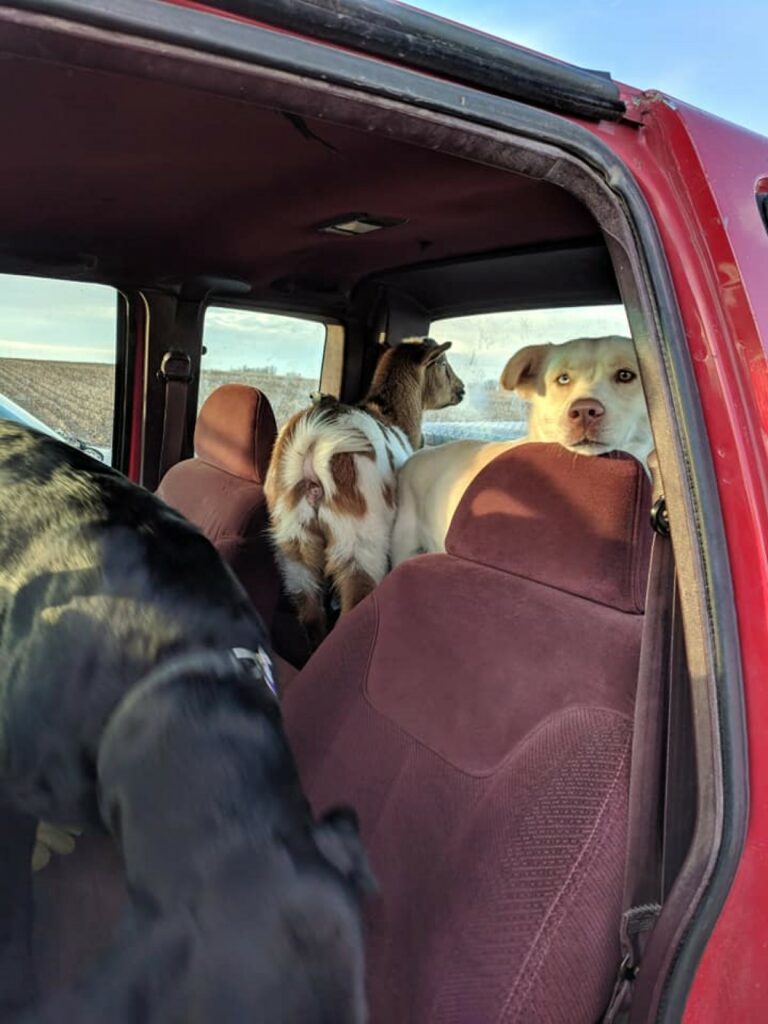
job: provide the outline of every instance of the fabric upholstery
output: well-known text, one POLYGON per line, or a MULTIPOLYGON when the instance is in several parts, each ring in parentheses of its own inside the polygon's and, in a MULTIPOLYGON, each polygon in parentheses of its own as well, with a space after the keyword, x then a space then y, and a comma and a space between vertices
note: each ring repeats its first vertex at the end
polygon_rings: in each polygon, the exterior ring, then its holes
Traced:
POLYGON ((646 489, 646 479, 633 458, 610 459, 611 467, 607 472, 605 459, 576 455, 557 445, 533 443, 515 449, 515 458, 497 460, 491 479, 481 473, 465 492, 446 539, 446 549, 461 558, 476 561, 627 611, 643 610, 649 551, 648 509, 637 500, 646 489), (563 551, 564 543, 570 543, 569 551, 563 551))
POLYGON ((235 573, 269 628, 272 624, 280 592, 279 575, 267 534, 268 516, 262 483, 276 435, 275 419, 268 401, 257 389, 231 383, 216 389, 200 409, 195 432, 195 458, 178 463, 169 470, 158 487, 157 494, 201 529, 235 573))
POLYGON ((263 483, 277 432, 274 414, 267 398, 257 389, 246 385, 228 384, 220 387, 211 394, 200 410, 196 424, 194 440, 195 454, 203 461, 237 477, 257 483, 263 483))
POLYGON ((48 865, 33 876, 34 898, 34 942, 36 975, 41 992, 49 995, 66 988, 84 971, 91 967, 96 957, 108 949, 127 902, 125 877, 119 854, 110 837, 97 835, 85 835, 78 838, 74 852, 65 856, 53 855, 48 865))
POLYGON ((340 623, 290 686, 284 702, 284 719, 306 788, 317 812, 342 801, 356 806, 381 893, 367 911, 371 1024, 592 1024, 606 1004, 618 961, 618 925, 624 861, 631 725, 643 617, 634 605, 648 556, 650 492, 642 468, 633 461, 578 458, 576 473, 553 446, 533 445, 504 454, 481 473, 457 510, 447 554, 423 556, 404 563, 340 623), (592 558, 585 560, 580 544, 587 529, 592 558), (602 502, 598 514, 586 515, 595 496, 602 502), (525 544, 517 535, 523 509, 525 544))
POLYGON ((26 1006, 32 1003, 36 995, 36 976, 32 930, 34 906, 31 874, 27 876, 27 884, 20 888, 18 880, 29 867, 37 822, 4 799, 0 799, 0 863, 2 871, 0 878, 0 1021, 14 1021, 26 1006))

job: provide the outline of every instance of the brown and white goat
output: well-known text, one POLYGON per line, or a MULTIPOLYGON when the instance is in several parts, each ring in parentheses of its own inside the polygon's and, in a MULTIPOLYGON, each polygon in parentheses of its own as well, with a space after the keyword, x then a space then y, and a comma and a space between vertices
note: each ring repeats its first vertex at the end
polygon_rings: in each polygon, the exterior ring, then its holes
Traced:
POLYGON ((458 404, 464 396, 464 386, 444 356, 451 344, 424 339, 389 347, 380 358, 367 398, 355 407, 327 397, 290 418, 277 437, 265 483, 271 533, 284 582, 314 647, 326 633, 324 595, 327 580, 334 585, 343 615, 367 595, 388 571, 392 528, 396 509, 396 474, 399 467, 422 443, 422 411, 458 404))

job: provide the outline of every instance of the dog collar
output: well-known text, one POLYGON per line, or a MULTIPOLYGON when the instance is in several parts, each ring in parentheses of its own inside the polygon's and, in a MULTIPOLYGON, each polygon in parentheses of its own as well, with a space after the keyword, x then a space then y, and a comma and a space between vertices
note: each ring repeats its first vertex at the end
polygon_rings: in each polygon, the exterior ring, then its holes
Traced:
POLYGON ((266 684, 273 695, 277 698, 278 694, 273 672, 273 668, 271 660, 263 648, 259 647, 256 652, 241 647, 231 648, 231 654, 238 663, 258 675, 266 684))

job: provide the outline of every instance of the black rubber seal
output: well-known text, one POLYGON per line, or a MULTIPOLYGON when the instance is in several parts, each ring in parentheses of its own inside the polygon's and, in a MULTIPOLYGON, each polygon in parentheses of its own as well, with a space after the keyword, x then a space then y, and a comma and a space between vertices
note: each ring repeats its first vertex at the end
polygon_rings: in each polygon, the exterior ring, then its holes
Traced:
POLYGON ((592 71, 557 61, 422 11, 386 0, 207 0, 208 6, 329 42, 348 46, 361 52, 379 56, 544 108, 589 119, 619 120, 626 110, 618 89, 608 73, 592 71))

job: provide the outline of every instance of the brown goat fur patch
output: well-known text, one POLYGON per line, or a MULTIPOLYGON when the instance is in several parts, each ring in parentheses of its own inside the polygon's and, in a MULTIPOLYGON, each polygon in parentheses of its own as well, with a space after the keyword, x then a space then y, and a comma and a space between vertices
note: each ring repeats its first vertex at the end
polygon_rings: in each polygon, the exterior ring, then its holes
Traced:
POLYGON ((349 565, 333 573, 334 584, 339 597, 342 615, 347 613, 373 591, 376 582, 366 573, 349 565))
POLYGON ((335 512, 360 518, 366 515, 368 508, 367 503, 358 486, 357 471, 354 454, 346 452, 340 452, 333 455, 330 461, 330 472, 335 485, 335 492, 329 499, 329 505, 335 512))
POLYGON ((385 483, 383 486, 383 494, 385 502, 389 508, 394 509, 396 505, 396 490, 393 484, 389 483, 385 483))

